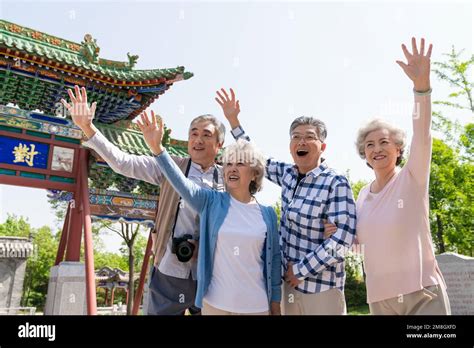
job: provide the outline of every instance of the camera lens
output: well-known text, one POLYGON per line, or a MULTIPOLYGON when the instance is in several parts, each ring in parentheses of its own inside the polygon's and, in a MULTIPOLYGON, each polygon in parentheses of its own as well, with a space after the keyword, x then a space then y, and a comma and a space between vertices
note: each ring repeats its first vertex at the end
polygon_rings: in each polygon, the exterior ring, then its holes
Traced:
POLYGON ((194 249, 194 245, 186 241, 182 241, 178 246, 176 254, 179 261, 184 262, 185 262, 189 261, 192 257, 194 249))

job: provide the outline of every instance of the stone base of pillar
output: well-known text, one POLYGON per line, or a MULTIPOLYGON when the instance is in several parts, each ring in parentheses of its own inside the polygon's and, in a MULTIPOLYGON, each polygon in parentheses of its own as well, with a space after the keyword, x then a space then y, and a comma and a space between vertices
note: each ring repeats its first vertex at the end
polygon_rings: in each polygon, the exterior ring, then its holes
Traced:
POLYGON ((61 262, 60 264, 51 268, 50 277, 48 287, 47 299, 44 312, 45 315, 87 315, 86 287, 85 270, 85 265, 80 262, 61 262))

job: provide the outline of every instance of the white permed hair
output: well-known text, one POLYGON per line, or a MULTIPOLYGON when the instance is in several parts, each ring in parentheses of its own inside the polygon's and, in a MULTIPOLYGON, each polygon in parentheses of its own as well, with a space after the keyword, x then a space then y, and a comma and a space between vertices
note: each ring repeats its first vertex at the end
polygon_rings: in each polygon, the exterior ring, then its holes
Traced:
POLYGON ((384 129, 388 130, 390 136, 394 141, 396 145, 400 147, 400 155, 397 159, 396 165, 400 164, 402 160, 406 145, 406 136, 405 131, 382 119, 373 119, 360 128, 357 133, 357 138, 355 144, 359 155, 362 159, 366 159, 365 154, 365 140, 368 134, 374 131, 384 129))
POLYGON ((261 190, 263 185, 263 179, 265 175, 266 159, 260 151, 254 144, 243 139, 238 139, 236 142, 226 147, 222 155, 221 160, 224 166, 227 163, 232 163, 241 162, 250 164, 250 167, 254 169, 256 173, 256 180, 250 184, 249 190, 252 195, 261 190))

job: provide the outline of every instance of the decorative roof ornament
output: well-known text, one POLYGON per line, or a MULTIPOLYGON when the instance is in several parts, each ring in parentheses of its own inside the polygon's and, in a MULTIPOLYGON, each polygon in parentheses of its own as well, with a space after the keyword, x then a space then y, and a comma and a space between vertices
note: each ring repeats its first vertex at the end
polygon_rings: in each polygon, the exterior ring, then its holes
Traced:
POLYGON ((138 55, 130 55, 129 51, 127 54, 128 60, 128 67, 131 69, 135 66, 139 57, 138 55))
POLYGON ((84 37, 84 41, 80 42, 82 46, 80 52, 85 59, 90 63, 98 64, 99 62, 99 56, 100 48, 97 44, 97 40, 92 38, 91 34, 86 34, 84 37))
POLYGON ((171 137, 171 129, 170 129, 164 125, 164 132, 162 142, 163 146, 167 147, 167 149, 170 145, 171 137))

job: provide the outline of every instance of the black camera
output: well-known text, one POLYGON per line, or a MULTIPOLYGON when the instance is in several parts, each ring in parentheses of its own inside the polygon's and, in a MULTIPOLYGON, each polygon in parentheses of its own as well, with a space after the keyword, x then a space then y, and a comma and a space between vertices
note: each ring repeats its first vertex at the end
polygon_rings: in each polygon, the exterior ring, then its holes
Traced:
POLYGON ((181 262, 187 262, 192 258, 195 247, 193 244, 188 241, 188 240, 193 239, 191 234, 186 234, 181 237, 177 238, 173 238, 172 243, 172 253, 177 255, 178 260, 181 262))

